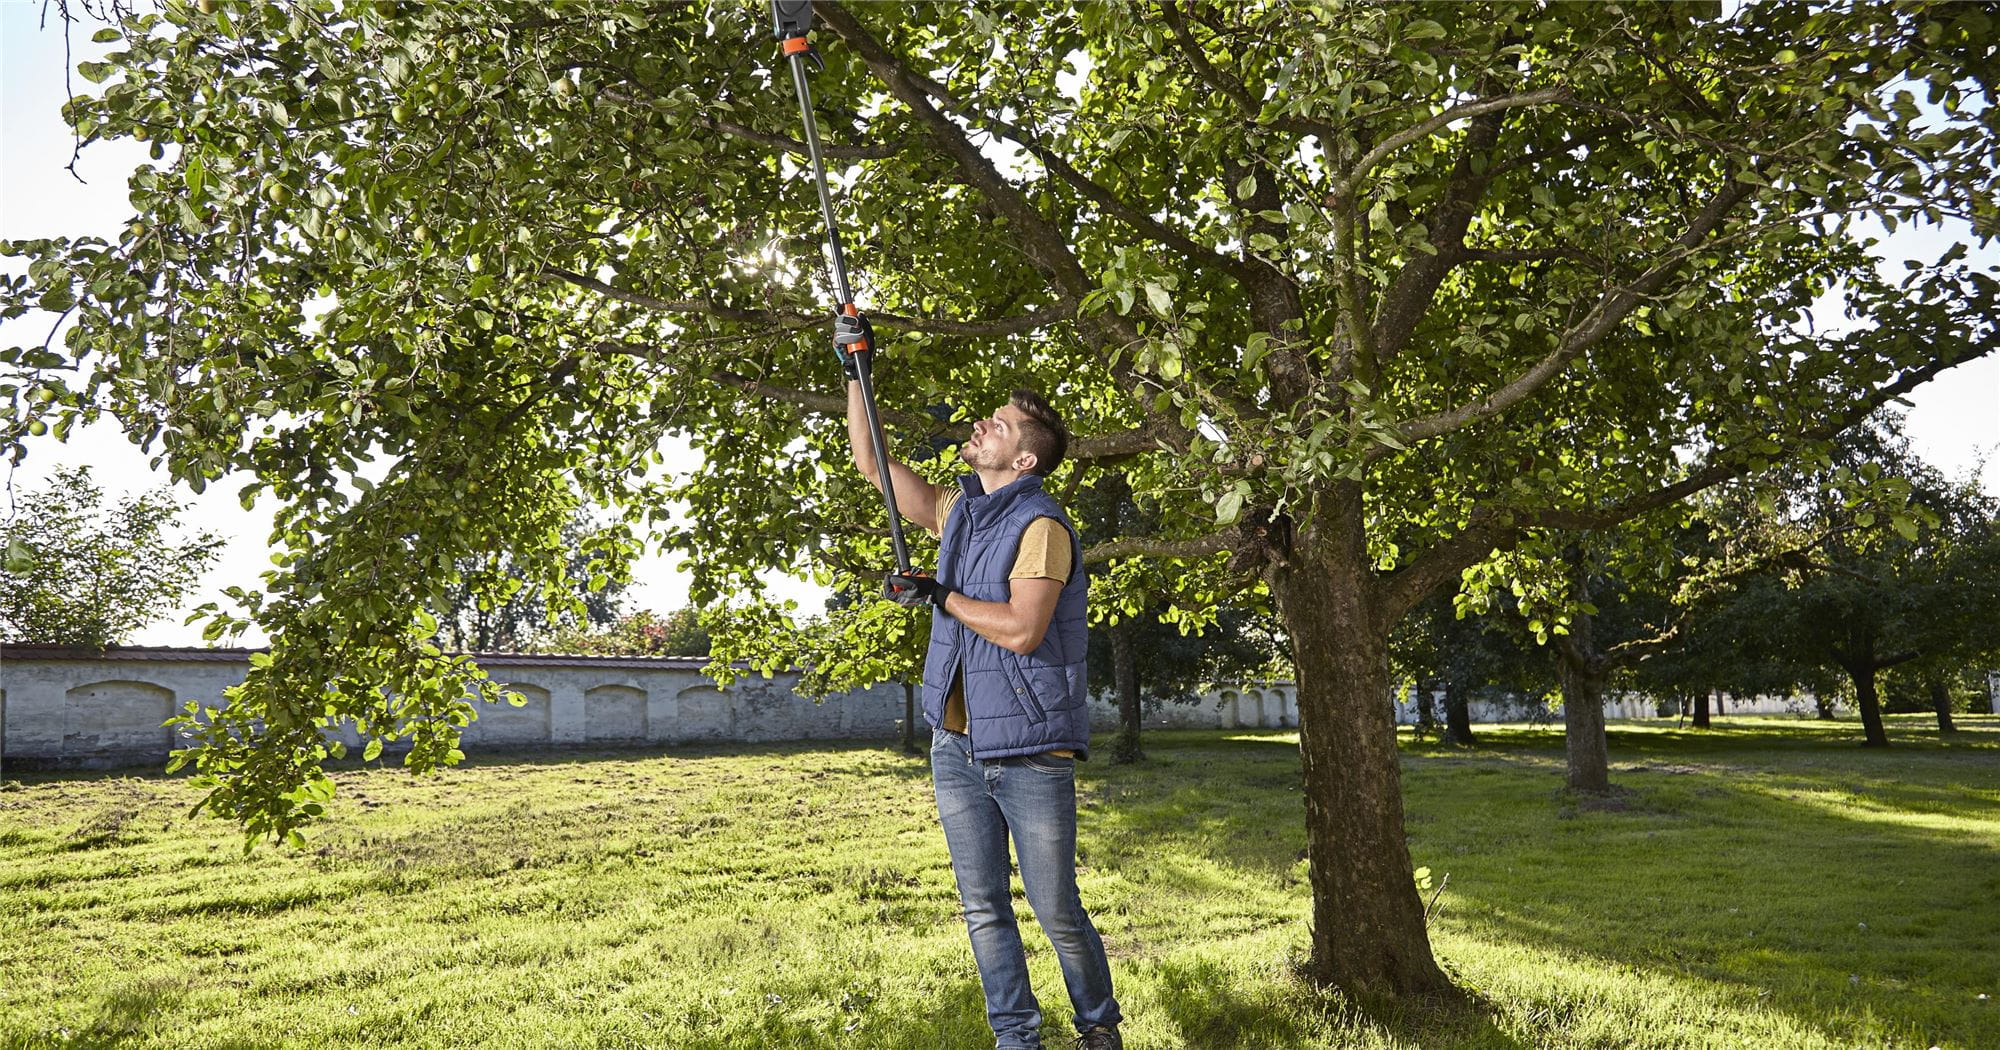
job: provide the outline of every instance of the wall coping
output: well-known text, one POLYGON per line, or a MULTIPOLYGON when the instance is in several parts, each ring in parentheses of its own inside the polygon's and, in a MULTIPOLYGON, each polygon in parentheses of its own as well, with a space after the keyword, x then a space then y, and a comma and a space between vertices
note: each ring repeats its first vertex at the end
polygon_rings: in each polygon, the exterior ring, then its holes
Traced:
MULTIPOLYGON (((252 654, 269 651, 265 648, 208 648, 188 646, 112 646, 100 651, 89 647, 33 643, 0 643, 0 662, 11 661, 77 662, 118 661, 185 663, 247 663, 252 654)), ((446 653, 471 657, 481 667, 553 667, 659 669, 700 671, 711 663, 707 657, 647 657, 606 655, 522 653, 446 653)), ((732 665, 748 669, 747 663, 732 665)))

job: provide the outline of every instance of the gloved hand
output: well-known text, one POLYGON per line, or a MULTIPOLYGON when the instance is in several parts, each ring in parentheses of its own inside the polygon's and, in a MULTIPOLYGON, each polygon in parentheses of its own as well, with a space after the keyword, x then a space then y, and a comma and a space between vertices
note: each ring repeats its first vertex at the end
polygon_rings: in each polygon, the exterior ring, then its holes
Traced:
POLYGON ((849 380, 858 380, 860 376, 861 360, 864 355, 871 356, 876 343, 872 327, 866 317, 861 315, 849 315, 843 312, 836 315, 833 340, 845 374, 849 380))
POLYGON ((890 573, 885 580, 884 597, 910 607, 930 605, 943 610, 946 596, 951 592, 939 585, 934 576, 918 571, 907 573, 890 573))

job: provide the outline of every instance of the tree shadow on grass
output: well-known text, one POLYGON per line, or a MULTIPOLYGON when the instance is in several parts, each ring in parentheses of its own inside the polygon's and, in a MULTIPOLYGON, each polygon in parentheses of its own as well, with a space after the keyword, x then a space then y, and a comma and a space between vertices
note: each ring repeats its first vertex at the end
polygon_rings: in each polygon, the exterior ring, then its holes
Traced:
POLYGON ((121 984, 100 994, 77 1025, 10 1037, 6 1045, 33 1048, 49 1047, 114 1046, 162 1035, 161 1027, 189 994, 190 986, 185 979, 150 977, 121 984))
POLYGON ((1186 1047, 1284 1048, 1311 1045, 1339 1045, 1351 1041, 1377 1041, 1382 1035, 1408 1040, 1419 1046, 1480 1050, 1516 1050, 1528 1046, 1496 1025, 1493 1008, 1477 999, 1451 1004, 1357 1003, 1335 992, 1315 989, 1295 977, 1266 984, 1247 994, 1229 967, 1211 958, 1178 956, 1159 961, 1151 970, 1153 1004, 1177 1029, 1186 1047))
MULTIPOLYGON (((1505 876, 1483 868, 1477 856, 1453 858, 1463 885, 1494 885, 1498 891, 1462 903, 1477 936, 1490 936, 1672 978, 1694 977, 1740 990, 1742 1001, 1784 1013, 1835 1042, 1907 1034, 1930 1043, 2000 1047, 2000 1014, 1976 1009, 1974 995, 1998 977, 1985 947, 2000 939, 2000 915, 1989 904, 2000 888, 2000 849, 1952 829, 1899 824, 1880 813, 1864 819, 1774 793, 1756 779, 1706 778, 1693 788, 1654 775, 1625 777, 1634 805, 1625 810, 1558 810, 1561 832, 1529 858, 1508 847, 1486 860, 1508 865, 1505 876), (1827 1021, 1834 1012, 1875 1027, 1851 1032, 1827 1021), (1536 870, 1531 886, 1514 874, 1524 862, 1536 870)), ((1922 818, 1939 796, 1928 787, 1910 791, 1923 808, 1897 810, 1895 795, 1885 793, 1883 809, 1922 818)), ((1961 808, 1984 816, 1994 804, 1960 795, 1961 808)))

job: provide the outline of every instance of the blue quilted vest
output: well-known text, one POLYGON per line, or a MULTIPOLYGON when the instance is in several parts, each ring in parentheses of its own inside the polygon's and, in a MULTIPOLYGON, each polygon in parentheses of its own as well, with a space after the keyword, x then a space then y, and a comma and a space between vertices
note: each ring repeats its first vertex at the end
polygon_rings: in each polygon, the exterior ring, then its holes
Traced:
POLYGON ((981 760, 1067 749, 1087 758, 1089 731, 1086 660, 1088 583, 1076 531, 1037 475, 1026 475, 990 494, 983 491, 976 474, 959 478, 964 495, 951 510, 941 542, 936 578, 942 586, 982 601, 1007 601, 1011 594, 1009 576, 1028 525, 1039 516, 1058 520, 1070 536, 1073 566, 1042 644, 1026 656, 992 643, 941 610, 935 611, 924 674, 923 712, 933 728, 941 724, 954 668, 962 668, 972 755, 981 760))

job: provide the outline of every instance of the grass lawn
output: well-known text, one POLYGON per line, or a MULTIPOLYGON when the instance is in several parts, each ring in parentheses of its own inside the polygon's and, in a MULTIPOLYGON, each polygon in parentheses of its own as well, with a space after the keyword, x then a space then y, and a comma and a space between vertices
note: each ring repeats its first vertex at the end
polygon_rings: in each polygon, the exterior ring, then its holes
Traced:
MULTIPOLYGON (((246 860, 231 827, 185 817, 196 796, 178 777, 33 774, 0 790, 0 1046, 820 1047, 947 1048, 991 1045, 922 762, 883 746, 846 743, 484 757, 430 779, 358 765, 340 773, 341 793, 306 850, 265 846, 246 860)), ((1661 722, 1612 725, 1613 804, 1582 808, 1562 794, 1559 730, 1483 726, 1480 747, 1454 750, 1405 739, 1404 774, 1413 857, 1444 881, 1432 934, 1441 961, 1486 1007, 1456 1019, 1368 1018, 1292 979, 1308 908, 1295 736, 1277 732, 1154 733, 1145 765, 1086 764, 1080 773, 1083 891, 1111 952, 1130 1047, 2000 1047, 2000 717, 1968 717, 1948 742, 1918 718, 1892 719, 1893 749, 1864 752, 1856 724, 1727 718, 1703 733, 1661 722)), ((1026 934, 1050 1046, 1067 1045, 1067 1000, 1047 942, 1026 934)))

